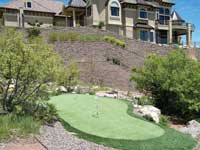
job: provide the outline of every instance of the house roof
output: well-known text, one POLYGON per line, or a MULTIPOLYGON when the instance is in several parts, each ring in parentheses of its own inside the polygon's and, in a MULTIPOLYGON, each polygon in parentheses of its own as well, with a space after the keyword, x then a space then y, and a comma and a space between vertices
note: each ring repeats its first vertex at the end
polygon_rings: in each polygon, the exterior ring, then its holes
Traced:
POLYGON ((173 11, 171 15, 172 21, 183 21, 184 23, 184 21, 180 15, 177 13, 179 12, 173 11))
POLYGON ((69 6, 74 7, 86 7, 86 1, 84 0, 70 0, 67 6, 65 7, 71 7, 69 6))
POLYGON ((53 0, 28 0, 32 2, 32 8, 25 8, 24 2, 26 1, 24 0, 12 0, 11 2, 1 7, 2 8, 18 9, 23 8, 25 10, 33 11, 44 12, 59 14, 63 9, 64 5, 64 3, 53 0))
MULTIPOLYGON (((157 2, 151 2, 143 0, 120 0, 121 3, 127 3, 134 4, 138 4, 149 5, 155 7, 159 7, 159 3, 157 2)), ((162 0, 162 2, 173 4, 175 3, 171 2, 171 0, 162 0)), ((107 4, 108 2, 110 0, 107 0, 107 4)))
POLYGON ((142 28, 151 29, 155 29, 151 26, 146 24, 138 23, 137 24, 136 23, 134 27, 137 28, 142 28))

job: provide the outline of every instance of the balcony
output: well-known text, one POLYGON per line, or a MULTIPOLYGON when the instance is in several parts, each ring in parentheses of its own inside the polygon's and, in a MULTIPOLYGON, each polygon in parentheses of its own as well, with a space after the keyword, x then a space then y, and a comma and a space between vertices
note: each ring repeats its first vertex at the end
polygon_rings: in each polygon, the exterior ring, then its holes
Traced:
MULTIPOLYGON (((187 25, 188 23, 181 21, 172 21, 172 28, 175 30, 187 30, 187 25)), ((156 25, 158 29, 160 28, 164 28, 165 29, 166 28, 167 29, 169 24, 169 20, 156 20, 156 25)), ((194 33, 195 27, 192 23, 192 30, 194 33)))

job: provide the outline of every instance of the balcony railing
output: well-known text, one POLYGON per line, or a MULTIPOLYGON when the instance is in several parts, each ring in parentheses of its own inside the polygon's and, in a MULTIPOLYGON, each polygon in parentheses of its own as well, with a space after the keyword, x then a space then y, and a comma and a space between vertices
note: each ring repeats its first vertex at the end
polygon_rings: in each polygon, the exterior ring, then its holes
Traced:
MULTIPOLYGON (((172 26, 180 26, 178 27, 185 28, 186 30, 187 26, 187 22, 179 21, 172 21, 172 26)), ((156 20, 156 25, 169 25, 169 20, 156 20)), ((193 23, 192 25, 192 29, 194 32, 195 28, 195 26, 193 23)))
POLYGON ((156 20, 156 25, 169 25, 169 21, 167 20, 156 20))

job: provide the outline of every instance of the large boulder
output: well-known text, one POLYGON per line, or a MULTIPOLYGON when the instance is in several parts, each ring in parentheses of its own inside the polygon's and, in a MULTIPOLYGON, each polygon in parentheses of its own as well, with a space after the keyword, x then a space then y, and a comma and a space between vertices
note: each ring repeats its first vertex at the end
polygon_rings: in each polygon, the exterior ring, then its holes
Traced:
POLYGON ((145 118, 150 119, 156 123, 159 123, 161 113, 160 109, 157 108, 151 105, 147 105, 143 106, 139 105, 134 105, 133 112, 136 114, 145 118))
POLYGON ((62 92, 63 93, 67 93, 69 91, 63 86, 59 86, 56 91, 62 92))
POLYGON ((185 127, 179 129, 180 131, 186 134, 188 134, 192 136, 194 138, 198 140, 200 140, 200 123, 194 120, 191 121, 187 123, 189 124, 185 127))
POLYGON ((90 92, 90 87, 86 86, 75 86, 74 88, 74 92, 78 94, 86 94, 90 92))

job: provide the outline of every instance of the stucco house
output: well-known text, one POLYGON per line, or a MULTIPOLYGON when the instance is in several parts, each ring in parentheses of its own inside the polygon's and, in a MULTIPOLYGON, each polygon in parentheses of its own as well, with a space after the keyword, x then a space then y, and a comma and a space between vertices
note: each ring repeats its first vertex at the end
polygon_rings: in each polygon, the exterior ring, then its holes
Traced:
POLYGON ((62 26, 70 26, 74 27, 79 26, 97 26, 101 22, 103 22, 105 26, 105 30, 111 31, 127 37, 149 42, 161 44, 180 43, 182 35, 186 35, 187 39, 187 45, 190 46, 192 45, 192 33, 194 30, 194 26, 182 19, 180 15, 175 11, 172 12, 172 9, 175 4, 169 0, 70 0, 66 6, 64 3, 53 0, 13 0, 13 1, 4 6, 0 7, 0 16, 2 24, 6 26, 23 27, 29 27, 36 23, 39 23, 41 27, 62 26))

